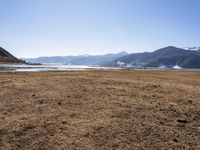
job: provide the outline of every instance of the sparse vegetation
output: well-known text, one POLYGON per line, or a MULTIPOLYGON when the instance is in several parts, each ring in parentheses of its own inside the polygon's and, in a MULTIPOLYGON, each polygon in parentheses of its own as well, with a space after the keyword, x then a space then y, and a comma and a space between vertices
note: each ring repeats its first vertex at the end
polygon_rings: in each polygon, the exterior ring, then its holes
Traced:
POLYGON ((0 102, 0 149, 17 149, 21 150, 26 149, 88 149, 153 149, 200 149, 200 86, 200 72, 160 71, 142 71, 118 70, 108 71, 87 71, 65 72, 22 73, 0 73, 0 102))

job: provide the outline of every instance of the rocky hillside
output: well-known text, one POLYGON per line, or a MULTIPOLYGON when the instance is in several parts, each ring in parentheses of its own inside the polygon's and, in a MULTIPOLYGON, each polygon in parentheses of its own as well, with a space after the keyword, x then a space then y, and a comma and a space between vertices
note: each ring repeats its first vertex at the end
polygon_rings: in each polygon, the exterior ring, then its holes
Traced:
POLYGON ((16 64, 21 63, 26 63, 23 61, 18 59, 7 51, 1 47, 0 48, 0 61, 1 65, 3 63, 18 63, 16 64))
POLYGON ((121 57, 107 64, 106 65, 106 66, 125 67, 155 67, 170 68, 177 67, 177 66, 181 68, 200 68, 200 53, 197 51, 191 50, 187 50, 171 46, 170 46, 154 51, 155 52, 135 53, 131 54, 123 57, 121 57))

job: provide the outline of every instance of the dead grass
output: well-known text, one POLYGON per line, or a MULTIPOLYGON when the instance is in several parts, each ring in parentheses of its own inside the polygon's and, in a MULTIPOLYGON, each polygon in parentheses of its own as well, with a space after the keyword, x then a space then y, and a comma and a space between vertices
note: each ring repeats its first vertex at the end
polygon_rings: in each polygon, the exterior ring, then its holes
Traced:
POLYGON ((159 71, 140 71, 120 70, 108 71, 88 71, 66 72, 21 73, 0 73, 0 149, 20 149, 45 149, 49 150, 60 149, 81 149, 85 150, 92 149, 153 149, 200 149, 200 72, 159 71), (184 120, 182 123, 178 120, 184 120))

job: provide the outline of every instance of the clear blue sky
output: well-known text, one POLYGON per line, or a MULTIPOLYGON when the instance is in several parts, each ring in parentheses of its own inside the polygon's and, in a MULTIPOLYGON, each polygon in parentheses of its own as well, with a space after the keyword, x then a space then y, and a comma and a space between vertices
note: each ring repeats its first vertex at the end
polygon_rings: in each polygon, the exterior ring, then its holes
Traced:
POLYGON ((98 54, 113 53, 121 51, 136 52, 150 51, 170 45, 181 47, 194 46, 200 46, 200 0, 0 0, 0 46, 5 48, 18 57, 30 57, 60 55, 98 54))

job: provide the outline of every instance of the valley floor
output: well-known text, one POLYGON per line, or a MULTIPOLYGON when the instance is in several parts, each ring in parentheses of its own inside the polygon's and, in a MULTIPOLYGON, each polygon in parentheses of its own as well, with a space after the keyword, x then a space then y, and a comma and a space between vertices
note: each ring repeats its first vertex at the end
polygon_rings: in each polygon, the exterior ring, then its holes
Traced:
POLYGON ((82 71, 60 72, 22 73, 0 72, 0 149, 6 150, 7 149, 44 149, 48 150, 61 149, 93 150, 94 149, 120 149, 124 150, 141 149, 153 150, 160 149, 200 149, 200 72, 162 71, 142 71, 120 70, 104 70, 100 71, 82 71))

